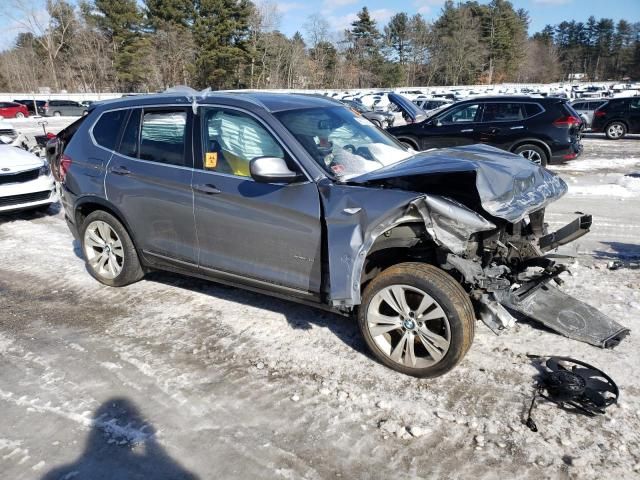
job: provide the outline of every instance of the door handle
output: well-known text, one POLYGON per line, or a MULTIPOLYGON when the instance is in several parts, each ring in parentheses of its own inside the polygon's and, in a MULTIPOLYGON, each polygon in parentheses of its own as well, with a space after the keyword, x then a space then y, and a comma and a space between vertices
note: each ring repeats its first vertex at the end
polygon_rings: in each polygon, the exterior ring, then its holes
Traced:
POLYGON ((513 126, 515 127, 510 127, 510 130, 524 129, 524 126, 513 126))
POLYGON ((459 131, 462 133, 467 133, 472 132, 475 130, 471 129, 464 129, 459 131))
POLYGON ((500 132, 500 130, 501 129, 493 127, 495 128, 491 128, 487 131, 484 133, 492 134, 496 134, 500 132))
POLYGON ((218 194, 221 193, 221 190, 217 189, 214 185, 210 184, 205 184, 201 185, 194 185, 193 188, 196 191, 210 195, 214 194, 218 194))
POLYGON ((127 175, 131 174, 131 171, 125 167, 123 166, 116 166, 111 169, 111 172, 117 175, 127 175))

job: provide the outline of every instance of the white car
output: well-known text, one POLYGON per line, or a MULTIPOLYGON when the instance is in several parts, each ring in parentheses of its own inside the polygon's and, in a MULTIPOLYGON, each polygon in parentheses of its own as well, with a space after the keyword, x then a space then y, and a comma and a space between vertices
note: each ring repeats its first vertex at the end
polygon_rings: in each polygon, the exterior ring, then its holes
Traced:
POLYGON ((57 201, 54 181, 49 168, 45 161, 37 156, 22 149, 7 145, 0 145, 0 213, 18 210, 46 207, 57 201))

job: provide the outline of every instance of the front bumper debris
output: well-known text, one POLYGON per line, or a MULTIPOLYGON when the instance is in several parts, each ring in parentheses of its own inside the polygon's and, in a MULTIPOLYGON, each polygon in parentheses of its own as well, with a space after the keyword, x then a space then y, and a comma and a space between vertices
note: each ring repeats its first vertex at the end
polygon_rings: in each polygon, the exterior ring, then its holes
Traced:
POLYGON ((547 282, 543 282, 536 288, 530 289, 520 296, 518 290, 502 298, 500 303, 509 309, 517 312, 567 337, 603 348, 614 348, 631 331, 624 327, 595 308, 569 295, 547 282))

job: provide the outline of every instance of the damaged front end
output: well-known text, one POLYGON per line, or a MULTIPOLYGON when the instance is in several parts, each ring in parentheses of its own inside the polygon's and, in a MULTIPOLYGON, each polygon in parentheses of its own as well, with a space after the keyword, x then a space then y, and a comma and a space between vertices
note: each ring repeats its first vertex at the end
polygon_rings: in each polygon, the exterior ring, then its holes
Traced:
POLYGON ((616 346, 629 330, 590 306, 568 295, 556 286, 562 283, 558 276, 567 269, 551 251, 586 234, 591 226, 591 217, 584 214, 556 232, 548 233, 544 218, 545 207, 565 194, 568 187, 559 177, 514 155, 488 147, 475 146, 455 149, 444 149, 420 154, 406 162, 349 180, 348 185, 332 184, 321 188, 330 249, 329 270, 330 299, 335 308, 349 308, 359 303, 360 287, 370 274, 366 262, 382 248, 412 252, 410 259, 432 263, 449 272, 461 282, 475 303, 478 317, 497 334, 515 324, 516 316, 531 319, 567 337, 605 348, 616 346))

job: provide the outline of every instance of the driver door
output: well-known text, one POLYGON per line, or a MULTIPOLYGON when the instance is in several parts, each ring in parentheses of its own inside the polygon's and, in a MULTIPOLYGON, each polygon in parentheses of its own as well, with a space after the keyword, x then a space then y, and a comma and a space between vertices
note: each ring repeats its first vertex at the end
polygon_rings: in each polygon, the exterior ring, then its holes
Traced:
POLYGON ((431 148, 455 147, 469 145, 477 142, 477 131, 480 125, 481 112, 482 108, 480 103, 469 103, 449 110, 436 118, 434 126, 423 124, 430 134, 421 138, 420 150, 425 150, 431 148))
POLYGON ((313 294, 320 292, 321 272, 321 245, 320 200, 316 184, 306 179, 294 184, 273 184, 256 182, 250 177, 249 164, 253 158, 266 156, 284 158, 291 170, 302 171, 279 141, 262 121, 247 112, 223 107, 204 107, 199 110, 200 129, 195 142, 199 147, 192 183, 199 252, 199 267, 206 275, 229 275, 241 282, 268 284, 313 294))

